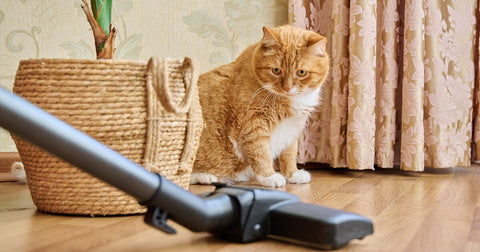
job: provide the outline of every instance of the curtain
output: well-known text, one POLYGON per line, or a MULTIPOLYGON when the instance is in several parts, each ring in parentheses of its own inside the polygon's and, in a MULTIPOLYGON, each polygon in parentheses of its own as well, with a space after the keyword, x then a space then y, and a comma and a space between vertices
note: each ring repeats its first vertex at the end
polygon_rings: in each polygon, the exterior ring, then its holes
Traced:
POLYGON ((477 1, 467 0, 383 0, 379 1, 365 0, 289 0, 289 20, 292 25, 313 30, 327 37, 331 65, 329 78, 323 87, 322 103, 312 115, 299 145, 299 163, 314 162, 326 163, 333 167, 344 167, 361 170, 377 167, 390 168, 398 165, 402 170, 421 171, 426 167, 441 168, 470 165, 471 161, 479 157, 480 150, 473 147, 480 142, 478 103, 478 67, 477 1))

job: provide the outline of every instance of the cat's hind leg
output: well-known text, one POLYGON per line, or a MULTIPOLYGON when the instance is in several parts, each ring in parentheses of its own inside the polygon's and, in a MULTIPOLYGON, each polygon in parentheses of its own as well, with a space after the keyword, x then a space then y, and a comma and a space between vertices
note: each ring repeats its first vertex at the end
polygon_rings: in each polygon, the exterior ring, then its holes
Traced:
POLYGON ((203 140, 197 153, 196 159, 193 166, 193 171, 191 175, 191 179, 190 184, 211 184, 219 182, 220 183, 233 183, 233 172, 239 164, 239 162, 233 154, 226 151, 216 138, 213 137, 208 140, 203 140))
POLYGON ((191 175, 191 179, 190 184, 210 184, 215 183, 219 181, 219 178, 216 176, 210 173, 200 172, 193 172, 191 175))

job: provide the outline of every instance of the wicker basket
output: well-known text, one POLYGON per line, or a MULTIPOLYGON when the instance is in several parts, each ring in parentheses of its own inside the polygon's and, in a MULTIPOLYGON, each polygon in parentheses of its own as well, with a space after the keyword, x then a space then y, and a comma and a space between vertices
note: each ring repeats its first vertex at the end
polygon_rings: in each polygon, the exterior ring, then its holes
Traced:
MULTIPOLYGON (((196 66, 187 58, 180 60, 152 58, 148 63, 132 61, 45 59, 21 61, 17 71, 13 91, 19 95, 96 139, 152 172, 158 173, 186 189, 189 185, 191 173, 203 125, 197 87, 198 74, 196 66)), ((29 187, 33 201, 40 211, 56 213, 86 215, 117 215, 143 213, 145 208, 139 205, 135 199, 32 145, 14 136, 15 143, 25 167, 29 187)))

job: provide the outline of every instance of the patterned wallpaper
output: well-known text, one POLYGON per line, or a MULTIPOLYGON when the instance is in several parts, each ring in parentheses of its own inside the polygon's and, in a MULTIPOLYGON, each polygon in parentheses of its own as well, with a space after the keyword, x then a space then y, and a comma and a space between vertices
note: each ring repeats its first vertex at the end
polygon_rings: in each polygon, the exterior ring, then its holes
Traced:
MULTIPOLYGON (((157 1, 145 0, 113 0, 113 22, 118 30, 115 58, 147 61, 149 57, 156 55, 163 57, 180 57, 189 56, 199 61, 202 73, 216 66, 233 61, 237 55, 249 45, 259 40, 262 34, 261 26, 275 26, 287 23, 287 0, 161 0, 157 1)), ((96 58, 92 35, 84 14, 80 7, 81 0, 0 0, 0 86, 11 89, 19 60, 31 58, 96 58)), ((14 144, 7 132, 0 128, 0 152, 16 151, 14 144)))

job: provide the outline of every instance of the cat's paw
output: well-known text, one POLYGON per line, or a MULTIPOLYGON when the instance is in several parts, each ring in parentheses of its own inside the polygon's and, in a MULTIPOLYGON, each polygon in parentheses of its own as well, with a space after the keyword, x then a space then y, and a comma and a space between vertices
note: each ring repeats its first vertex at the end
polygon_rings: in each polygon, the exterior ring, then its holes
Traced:
POLYGON ((218 177, 212 174, 208 173, 192 173, 191 175, 191 179, 190 184, 210 184, 215 183, 219 181, 218 177))
POLYGON ((292 176, 287 179, 288 182, 290 183, 299 184, 306 183, 310 182, 311 178, 311 176, 309 172, 302 169, 303 170, 299 170, 293 173, 292 176))
POLYGON ((282 187, 286 185, 286 181, 284 177, 280 173, 276 173, 272 175, 267 177, 259 176, 256 177, 257 181, 263 186, 270 187, 282 187))

